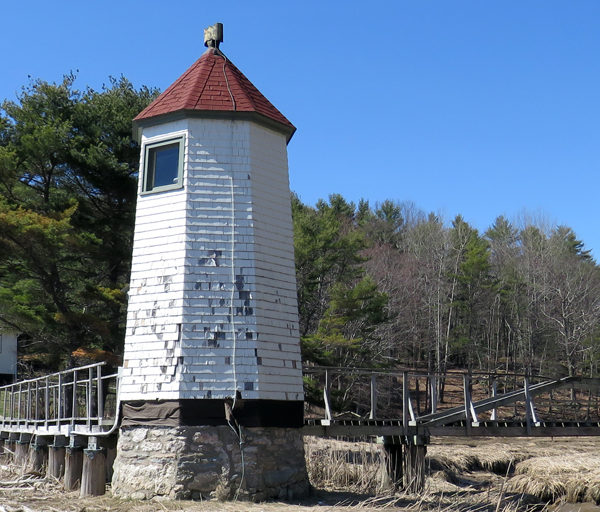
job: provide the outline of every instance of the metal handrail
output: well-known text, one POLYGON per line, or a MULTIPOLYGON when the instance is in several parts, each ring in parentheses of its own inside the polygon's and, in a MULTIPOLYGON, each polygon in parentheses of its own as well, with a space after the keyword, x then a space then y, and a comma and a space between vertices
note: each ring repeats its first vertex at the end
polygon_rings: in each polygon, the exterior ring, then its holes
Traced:
MULTIPOLYGON (((330 425, 335 418, 345 421, 349 416, 363 420, 386 420, 397 421, 407 433, 410 427, 436 427, 461 423, 467 431, 479 425, 481 421, 499 421, 501 411, 504 421, 523 421, 529 434, 544 421, 551 421, 556 418, 561 397, 568 393, 574 398, 573 390, 587 390, 587 394, 579 394, 578 403, 583 400, 585 419, 597 418, 600 422, 600 378, 566 377, 561 378, 518 374, 459 371, 441 372, 428 372, 411 369, 378 369, 327 367, 313 367, 304 368, 304 375, 313 379, 323 392, 324 413, 320 424, 330 425), (346 408, 336 412, 333 403, 337 398, 346 401, 346 408), (440 402, 440 390, 444 390, 444 401, 440 402)), ((561 408, 559 421, 569 421, 571 415, 561 408)), ((580 416, 575 415, 575 420, 583 421, 580 416)))
POLYGON ((112 432, 118 422, 119 409, 118 398, 118 373, 103 375, 102 370, 106 363, 100 362, 66 370, 40 377, 21 381, 0 387, 0 429, 24 431, 56 431, 88 435, 103 435, 107 430, 112 432), (114 411, 106 411, 105 406, 106 397, 105 387, 113 387, 115 396, 114 411), (111 386, 113 379, 115 384, 111 386))
POLYGON ((49 374, 39 377, 28 379, 21 380, 15 383, 2 386, 0 386, 0 392, 4 389, 12 387, 21 384, 26 384, 32 382, 39 381, 57 376, 63 374, 71 373, 75 371, 79 371, 100 366, 104 366, 108 363, 104 362, 98 362, 100 363, 95 363, 65 370, 49 374))
MULTIPOLYGON (((357 367, 317 366, 303 366, 303 374, 321 374, 326 371, 348 375, 378 375, 385 376, 396 375, 400 376, 406 372, 409 377, 425 377, 434 376, 440 378, 451 376, 456 376, 469 375, 472 377, 488 377, 497 378, 512 377, 536 379, 554 380, 558 377, 539 374, 506 372, 502 371, 476 371, 449 369, 442 371, 435 371, 421 370, 405 367, 381 368, 357 367)), ((583 376, 578 378, 587 379, 583 376)))

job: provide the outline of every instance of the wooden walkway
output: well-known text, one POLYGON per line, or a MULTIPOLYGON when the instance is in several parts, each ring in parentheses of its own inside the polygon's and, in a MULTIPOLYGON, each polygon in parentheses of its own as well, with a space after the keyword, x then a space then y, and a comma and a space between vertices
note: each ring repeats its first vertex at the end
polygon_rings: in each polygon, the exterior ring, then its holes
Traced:
POLYGON ((0 388, 0 437, 4 437, 8 434, 28 434, 32 436, 101 436, 113 433, 118 425, 118 373, 107 373, 105 363, 98 363, 51 374, 39 378, 20 381, 0 388))
POLYGON ((329 436, 391 436, 404 437, 406 443, 411 437, 451 436, 520 437, 593 436, 600 435, 600 379, 577 377, 552 378, 519 374, 450 372, 443 375, 432 373, 408 371, 385 371, 313 368, 306 371, 307 378, 323 387, 323 413, 321 418, 314 414, 305 420, 306 435, 329 436), (354 410, 348 410, 349 388, 352 392, 354 410))
MULTIPOLYGON (((450 372, 443 374, 413 371, 329 368, 310 367, 305 369, 308 396, 315 387, 320 394, 321 407, 307 407, 304 431, 306 435, 329 436, 497 436, 502 437, 525 436, 600 436, 600 379, 579 377, 553 378, 518 374, 450 372)), ((113 433, 118 426, 118 373, 108 373, 104 362, 65 371, 0 387, 0 438, 20 434, 35 436, 104 436, 113 433)))
MULTIPOLYGON (((501 437, 524 436, 600 436, 600 380, 580 377, 557 378, 501 373, 494 374, 455 372, 439 374, 406 370, 370 370, 305 367, 306 400, 305 423, 302 432, 308 436, 342 436, 346 438, 376 437, 383 443, 385 467, 390 481, 416 493, 424 488, 426 468, 425 457, 430 436, 472 436, 501 437)), ((35 471, 45 471, 52 477, 62 479, 66 490, 81 488, 81 496, 102 494, 115 456, 119 422, 118 373, 109 373, 104 363, 99 363, 0 387, 0 453, 9 453, 15 462, 35 471)))

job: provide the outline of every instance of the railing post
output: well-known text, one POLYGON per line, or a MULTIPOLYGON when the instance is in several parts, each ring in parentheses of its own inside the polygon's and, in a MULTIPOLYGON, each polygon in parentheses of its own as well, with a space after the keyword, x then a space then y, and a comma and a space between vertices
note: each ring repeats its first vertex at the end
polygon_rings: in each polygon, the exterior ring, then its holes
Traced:
POLYGON ((530 385, 528 376, 526 376, 524 380, 524 384, 526 416, 526 422, 527 434, 531 436, 531 430, 532 424, 538 426, 537 416, 536 416, 534 403, 530 392, 530 385))
POLYGON ((55 421, 58 416, 58 406, 56 398, 57 394, 57 386, 53 384, 50 387, 52 395, 51 401, 52 405, 52 417, 55 421))
POLYGON ((4 426, 7 415, 7 411, 6 407, 7 397, 8 388, 5 388, 3 391, 3 406, 2 425, 4 426))
POLYGON ((46 376, 45 379, 44 400, 45 400, 44 409, 45 422, 44 423, 46 429, 48 428, 49 414, 50 416, 49 407, 49 377, 46 376))
POLYGON ((22 388, 22 384, 19 384, 18 389, 17 409, 17 425, 21 424, 20 423, 21 417, 21 400, 22 388))
POLYGON ((404 371, 402 374, 402 423, 405 437, 408 434, 409 418, 409 407, 410 399, 408 387, 408 372, 404 371))
POLYGON ((471 435, 471 427, 479 422, 473 405, 471 394, 471 376, 470 372, 463 375, 464 391, 464 400, 465 416, 467 435, 471 435))
MULTIPOLYGON (((494 378, 492 381, 492 398, 496 398, 497 396, 497 380, 494 378)), ((497 419, 497 409, 494 407, 491 412, 490 419, 492 421, 496 421, 497 419)))
POLYGON ((72 395, 71 418, 71 424, 74 428, 75 423, 77 407, 77 372, 76 368, 73 372, 73 376, 72 383, 73 381, 72 395))
POLYGON ((11 388, 9 400, 10 404, 10 415, 11 425, 14 415, 14 410, 15 402, 14 395, 15 391, 15 387, 14 384, 11 388))
POLYGON ((31 383, 27 382, 26 394, 25 411, 25 423, 26 427, 29 422, 30 418, 31 406, 31 383))
POLYGON ((10 387, 10 395, 9 399, 10 405, 10 422, 12 426, 12 420, 14 416, 15 408, 15 387, 14 385, 10 387))
POLYGON ((39 382, 37 379, 35 382, 35 399, 34 397, 35 405, 34 412, 35 426, 37 427, 38 422, 39 418, 39 382))
POLYGON ((58 391, 57 389, 58 400, 57 419, 57 426, 60 427, 60 422, 62 417, 63 405, 62 403, 63 399, 63 382, 62 373, 59 373, 58 378, 58 391))
POLYGON ((377 400, 376 379, 376 374, 372 374, 370 381, 370 410, 369 419, 376 419, 377 400))
POLYGON ((92 397, 93 375, 93 369, 89 367, 88 373, 87 396, 87 405, 86 409, 87 413, 87 426, 90 431, 91 429, 92 403, 92 397))
POLYGON ((325 412, 327 424, 331 421, 332 417, 330 401, 330 384, 328 371, 326 368, 325 373, 325 380, 324 389, 323 394, 324 392, 324 398, 325 412))
POLYGON ((526 426, 527 434, 530 435, 531 433, 531 414, 530 405, 529 384, 529 380, 527 376, 524 379, 525 404, 525 408, 526 426))
POLYGON ((437 412, 437 377, 434 373, 430 377, 430 383, 431 405, 431 413, 434 414, 437 412))
POLYGON ((98 365, 97 370, 97 405, 98 425, 102 425, 102 423, 104 412, 102 377, 102 370, 101 372, 102 367, 98 365))

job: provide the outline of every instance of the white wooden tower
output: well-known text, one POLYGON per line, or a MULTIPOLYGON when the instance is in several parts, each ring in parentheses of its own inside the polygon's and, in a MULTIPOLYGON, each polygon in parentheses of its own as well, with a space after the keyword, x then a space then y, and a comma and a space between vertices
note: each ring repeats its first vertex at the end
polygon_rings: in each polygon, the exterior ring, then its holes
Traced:
MULTIPOLYGON (((122 439, 113 486, 124 495, 141 483, 131 483, 126 443, 129 435, 135 436, 136 427, 175 427, 186 430, 222 426, 230 435, 232 421, 243 435, 246 429, 278 429, 298 436, 303 416, 303 395, 289 182, 286 147, 296 128, 265 98, 219 49, 223 25, 217 24, 205 31, 206 52, 177 80, 133 120, 142 147, 124 356, 120 393, 123 408, 122 439)), ((248 494, 271 496, 281 493, 282 484, 275 486, 243 484, 248 494)), ((211 489, 182 490, 153 493, 185 496, 196 492, 204 496, 211 489)), ((290 485, 300 485, 293 493, 301 495, 302 478, 294 476, 290 485)))

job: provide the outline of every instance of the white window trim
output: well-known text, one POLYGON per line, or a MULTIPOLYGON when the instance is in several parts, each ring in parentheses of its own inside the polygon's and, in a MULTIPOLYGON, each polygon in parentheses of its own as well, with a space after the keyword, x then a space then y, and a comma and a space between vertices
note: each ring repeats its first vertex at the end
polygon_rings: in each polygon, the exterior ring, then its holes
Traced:
POLYGON ((142 182, 140 195, 146 195, 158 193, 166 191, 182 189, 183 187, 183 172, 184 162, 185 140, 185 134, 173 136, 164 139, 149 141, 144 144, 144 149, 143 153, 144 157, 142 182), (150 190, 146 190, 148 174, 149 153, 151 149, 167 145, 173 144, 175 143, 179 143, 179 155, 177 179, 177 183, 155 187, 150 190))

